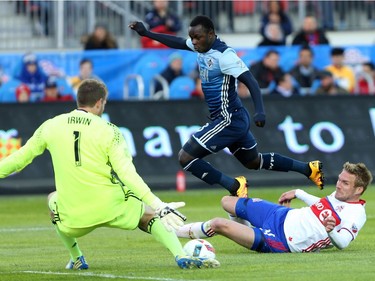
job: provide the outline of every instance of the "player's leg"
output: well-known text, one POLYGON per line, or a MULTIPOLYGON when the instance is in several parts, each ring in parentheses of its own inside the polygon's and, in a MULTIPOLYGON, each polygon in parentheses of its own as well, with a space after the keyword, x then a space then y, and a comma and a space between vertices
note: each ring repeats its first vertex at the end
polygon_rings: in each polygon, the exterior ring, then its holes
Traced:
POLYGON ((192 136, 187 143, 182 148, 179 153, 179 161, 184 170, 191 172, 194 176, 202 180, 210 185, 218 184, 228 190, 231 194, 235 194, 238 188, 239 184, 235 179, 228 176, 224 174, 220 171, 213 167, 211 164, 204 160, 202 158, 212 153, 203 148, 192 136))
MULTIPOLYGON (((293 171, 300 173, 304 175, 311 180, 321 189, 323 188, 324 184, 324 175, 322 171, 322 163, 319 161, 302 162, 285 156, 278 153, 270 152, 272 153, 258 153, 256 145, 252 146, 251 140, 248 144, 245 143, 244 139, 242 143, 237 143, 230 148, 234 155, 243 165, 249 169, 253 169, 258 170, 263 169, 273 171, 280 171, 284 172, 293 171)), ((253 137, 250 131, 248 137, 250 140, 254 138, 253 137)))
POLYGON ((147 206, 145 212, 141 218, 138 227, 142 230, 146 232, 151 234, 155 239, 157 241, 164 245, 173 255, 179 267, 183 268, 204 267, 217 267, 221 265, 217 260, 213 259, 202 260, 202 259, 192 257, 188 257, 184 251, 180 242, 175 232, 167 230, 161 222, 159 217, 156 217, 153 210, 147 206))
POLYGON ((269 229, 263 228, 265 229, 254 227, 250 228, 243 225, 226 219, 220 218, 215 218, 209 222, 214 232, 220 235, 224 236, 242 246, 248 249, 255 251, 264 253, 275 252, 289 252, 288 246, 283 245, 284 241, 280 241, 277 235, 274 235, 269 229))
MULTIPOLYGON (((176 232, 177 236, 181 238, 188 238, 192 239, 205 238, 213 237, 216 233, 221 234, 221 233, 216 232, 212 225, 212 220, 202 222, 197 222, 186 224, 178 229, 176 232)), ((230 221, 240 224, 248 228, 250 227, 250 224, 246 219, 237 217, 235 208, 239 197, 231 196, 225 196, 222 200, 222 205, 224 209, 228 214, 230 218, 230 221)))
MULTIPOLYGON (((246 130, 246 126, 233 126, 233 120, 227 120, 221 117, 205 125, 192 136, 179 152, 179 161, 184 170, 191 172, 193 175, 211 185, 218 184, 228 190, 231 195, 236 195, 241 185, 240 180, 228 176, 219 171, 206 161, 202 159, 208 155, 218 152, 227 147, 237 139, 239 134, 244 134, 240 131, 246 130)), ((243 180, 242 185, 246 184, 246 180, 243 180)))
MULTIPOLYGON (((133 195, 131 196, 126 196, 127 200, 123 202, 123 206, 124 210, 122 214, 109 222, 102 225, 104 226, 128 230, 134 230, 137 226, 142 230, 151 234, 155 239, 157 241, 164 245, 173 255, 179 267, 183 268, 202 267, 216 267, 220 265, 216 260, 210 260, 204 261, 197 258, 189 257, 185 256, 182 246, 175 233, 167 230, 161 222, 159 217, 155 216, 155 212, 149 207, 145 207, 144 203, 133 195)), ((129 195, 133 193, 128 190, 129 195)))
POLYGON ((185 225, 179 228, 176 232, 177 236, 181 238, 198 239, 204 239, 209 238, 217 234, 222 235, 228 238, 245 247, 250 249, 253 244, 254 240, 254 230, 250 227, 244 225, 234 221, 222 218, 216 218, 203 222, 196 222, 185 225))
POLYGON ((48 205, 50 212, 51 220, 55 228, 57 234, 61 240, 65 247, 69 252, 70 256, 70 260, 66 267, 68 269, 88 269, 88 265, 85 260, 83 255, 78 245, 76 238, 69 236, 62 231, 61 231, 59 227, 60 219, 58 211, 57 202, 57 192, 53 192, 48 195, 48 205))
POLYGON ((167 231, 167 230, 164 226, 160 220, 160 218, 156 217, 153 211, 150 207, 146 206, 145 212, 141 218, 138 227, 142 230, 146 232, 151 234, 155 239, 166 247, 173 255, 175 257, 179 255, 185 255, 180 242, 174 232, 167 231))
POLYGON ((210 185, 218 184, 225 188, 231 194, 235 194, 238 189, 240 185, 237 180, 224 174, 220 171, 215 168, 209 163, 201 158, 209 154, 204 148, 202 148, 192 137, 184 146, 179 153, 179 161, 184 170, 191 172, 195 176, 210 185))
POLYGON ((177 232, 178 237, 195 239, 196 238, 206 238, 211 237, 216 234, 222 235, 232 240, 242 246, 255 251, 262 252, 289 252, 283 229, 283 223, 286 214, 290 209, 260 199, 248 198, 241 198, 230 196, 225 196, 222 200, 222 205, 225 211, 231 214, 250 221, 254 227, 245 226, 236 222, 221 218, 217 218, 204 222, 199 222, 187 224, 181 227, 177 232))
POLYGON ((272 216, 276 209, 280 207, 279 205, 257 198, 241 198, 230 196, 224 196, 221 201, 222 206, 224 210, 230 214, 237 216, 250 222, 252 226, 257 227, 262 227, 264 222, 268 220, 272 216))

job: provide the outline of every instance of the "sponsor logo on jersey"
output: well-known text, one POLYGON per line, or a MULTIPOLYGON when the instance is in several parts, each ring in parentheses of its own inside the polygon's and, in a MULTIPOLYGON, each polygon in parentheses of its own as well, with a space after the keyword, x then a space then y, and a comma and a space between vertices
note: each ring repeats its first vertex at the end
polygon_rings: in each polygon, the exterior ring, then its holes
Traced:
POLYGON ((275 234, 272 233, 270 229, 264 229, 264 231, 261 227, 260 230, 262 230, 263 234, 267 236, 274 237, 275 237, 275 234))
POLYGON ((344 208, 346 206, 340 205, 338 206, 336 206, 335 209, 336 212, 341 212, 344 208))
POLYGON ((214 63, 213 64, 213 60, 211 57, 207 59, 207 64, 208 68, 212 68, 212 67, 214 63))
POLYGON ((351 228, 351 230, 353 233, 357 233, 358 231, 358 229, 354 223, 353 224, 351 228))
POLYGON ((336 222, 336 226, 340 224, 341 220, 339 216, 334 209, 332 205, 326 197, 325 198, 321 198, 318 202, 314 204, 310 207, 313 212, 318 219, 323 223, 323 222, 328 216, 332 216, 335 218, 336 222))

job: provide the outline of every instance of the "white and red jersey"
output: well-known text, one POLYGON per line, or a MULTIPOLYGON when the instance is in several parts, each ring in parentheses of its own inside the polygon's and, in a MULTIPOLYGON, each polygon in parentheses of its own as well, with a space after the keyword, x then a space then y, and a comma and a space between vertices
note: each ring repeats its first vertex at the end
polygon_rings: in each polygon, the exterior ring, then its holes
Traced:
MULTIPOLYGON (((311 203, 312 196, 302 191, 302 192, 309 196, 310 206, 302 208, 290 210, 285 218, 284 227, 285 236, 291 252, 308 252, 315 251, 335 245, 339 248, 345 248, 351 241, 355 239, 359 231, 363 226, 366 220, 365 205, 364 199, 354 203, 343 202, 335 198, 335 192, 328 196, 320 199, 317 197, 315 203, 311 203), (333 216, 336 220, 336 226, 328 235, 322 222, 326 216, 333 216)), ((296 197, 304 200, 301 195, 296 197)))

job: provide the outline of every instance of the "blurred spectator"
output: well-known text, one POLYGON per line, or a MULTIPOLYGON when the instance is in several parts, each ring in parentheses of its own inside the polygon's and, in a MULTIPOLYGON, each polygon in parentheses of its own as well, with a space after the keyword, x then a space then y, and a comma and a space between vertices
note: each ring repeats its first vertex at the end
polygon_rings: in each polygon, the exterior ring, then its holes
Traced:
POLYGON ((317 1, 317 2, 319 6, 322 20, 323 26, 324 29, 327 30, 331 30, 331 31, 335 29, 334 26, 334 3, 332 3, 336 1, 326 0, 324 1, 317 1))
POLYGON ((290 73, 295 80, 297 84, 300 89, 301 94, 308 94, 311 87, 319 71, 316 67, 313 66, 313 58, 314 56, 313 51, 310 47, 306 46, 300 49, 299 54, 299 58, 297 64, 291 69, 290 73))
POLYGON ((188 6, 190 5, 189 13, 197 13, 207 16, 212 19, 216 31, 230 33, 234 31, 234 5, 232 0, 224 1, 207 0, 199 1, 185 1, 183 2, 188 6), (222 28, 223 27, 219 19, 222 12, 227 16, 226 27, 222 28))
POLYGON ((39 65, 36 55, 32 53, 28 53, 23 56, 22 63, 20 73, 15 74, 15 78, 19 80, 28 86, 31 92, 30 99, 32 102, 41 100, 43 96, 44 92, 45 84, 48 77, 47 76, 39 65))
POLYGON ((270 23, 278 24, 279 25, 281 30, 282 30, 282 45, 285 45, 287 36, 291 34, 293 31, 293 29, 291 21, 289 17, 286 13, 284 13, 282 5, 280 1, 268 1, 267 4, 267 10, 263 15, 261 20, 261 24, 260 33, 263 37, 264 38, 266 38, 265 29, 266 31, 266 26, 270 23))
POLYGON ((84 49, 87 50, 98 50, 113 49, 117 49, 118 47, 116 39, 113 36, 109 31, 107 27, 103 24, 97 24, 94 29, 93 33, 82 39, 82 43, 84 44, 84 49))
MULTIPOLYGON (((170 55, 169 59, 169 63, 165 69, 161 72, 160 76, 164 78, 169 86, 171 82, 178 77, 183 75, 182 66, 182 55, 176 52, 170 55)), ((155 92, 161 91, 164 89, 163 88, 161 84, 162 83, 156 82, 155 88, 155 92)))
POLYGON ((27 8, 27 0, 23 0, 19 1, 16 1, 16 12, 17 16, 19 14, 26 14, 27 8))
POLYGON ((326 70, 322 70, 318 75, 319 80, 320 78, 320 85, 315 92, 316 95, 332 95, 345 94, 349 94, 349 92, 345 89, 339 86, 335 83, 334 78, 332 73, 326 70))
POLYGON ((264 35, 262 41, 257 45, 260 46, 276 46, 285 45, 285 41, 283 35, 283 33, 279 24, 274 23, 271 23, 267 24, 264 31, 264 35))
POLYGON ((49 102, 68 101, 72 101, 74 100, 72 95, 66 94, 67 95, 62 95, 59 91, 57 82, 55 77, 49 77, 49 78, 46 83, 45 91, 44 92, 44 96, 42 100, 44 102, 49 102))
POLYGON ((0 66, 0 87, 5 83, 9 81, 10 80, 10 76, 6 74, 2 66, 0 66))
MULTIPOLYGON (((147 13, 145 17, 145 21, 149 26, 150 31, 167 34, 176 35, 178 31, 180 31, 182 26, 179 17, 173 13, 169 9, 169 4, 168 0, 153 0, 153 9, 147 13)), ((141 44, 143 48, 169 48, 161 43, 146 37, 141 37, 141 44)))
POLYGON ((329 44, 329 40, 327 38, 323 29, 319 28, 315 17, 313 16, 306 16, 303 22, 302 29, 297 33, 293 39, 292 44, 293 45, 310 45, 329 44))
POLYGON ((53 1, 29 1, 28 6, 29 4, 29 9, 31 17, 31 19, 33 22, 36 35, 40 35, 47 36, 51 35, 53 29, 51 25, 53 23, 52 18, 53 20, 53 1))
POLYGON ((259 86, 263 91, 270 86, 271 83, 275 83, 275 76, 281 76, 283 72, 279 66, 279 62, 280 56, 278 52, 274 50, 269 50, 264 56, 261 61, 257 62, 250 66, 250 70, 254 77, 258 82, 259 86))
POLYGON ((26 103, 30 101, 30 96, 31 92, 28 86, 24 84, 22 84, 17 87, 15 92, 16 96, 17 102, 22 103, 26 103))
POLYGON ((71 86, 72 87, 75 94, 77 93, 78 87, 83 80, 88 79, 96 79, 101 81, 101 79, 93 73, 93 64, 91 60, 89 59, 83 59, 80 61, 79 68, 79 73, 77 76, 69 77, 68 81, 71 86))
POLYGON ((199 76, 195 78, 195 88, 191 93, 191 98, 194 99, 204 100, 204 94, 201 87, 201 80, 199 76))
POLYGON ((348 92, 352 93, 354 89, 355 85, 355 76, 354 72, 352 68, 344 64, 344 49, 342 48, 333 48, 331 51, 331 65, 327 66, 326 70, 330 71, 333 75, 335 80, 335 83, 342 88, 346 89, 348 92))
POLYGON ((358 73, 357 78, 358 76, 357 86, 355 90, 356 95, 357 94, 364 94, 366 95, 371 94, 375 94, 375 67, 373 63, 371 62, 367 62, 362 64, 362 69, 360 73, 358 73))
POLYGON ((279 76, 275 78, 276 84, 276 85, 275 89, 269 94, 277 96, 275 95, 286 97, 296 96, 300 94, 299 93, 298 90, 294 87, 292 79, 292 76, 288 73, 284 73, 279 76))
POLYGON ((366 0, 364 4, 365 4, 365 9, 367 12, 367 19, 370 23, 370 26, 373 28, 375 28, 375 1, 373 0, 366 0))

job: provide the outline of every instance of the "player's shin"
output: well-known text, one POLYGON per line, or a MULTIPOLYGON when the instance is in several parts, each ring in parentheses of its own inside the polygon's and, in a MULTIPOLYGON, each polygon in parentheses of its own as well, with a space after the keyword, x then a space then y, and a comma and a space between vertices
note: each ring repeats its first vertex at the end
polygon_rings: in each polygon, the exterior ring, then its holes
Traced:
POLYGON ((202 180, 211 185, 218 184, 228 190, 231 194, 235 193, 238 188, 237 184, 235 179, 228 176, 222 173, 218 170, 214 168, 211 164, 201 159, 194 159, 185 166, 184 167, 185 170, 190 172, 196 177, 202 180))
POLYGON ((192 239, 207 238, 211 237, 216 234, 212 229, 210 224, 210 220, 205 222, 198 222, 187 224, 179 228, 176 232, 177 236, 181 238, 188 238, 192 239))
POLYGON ((82 253, 80 249, 79 248, 76 238, 69 237, 60 231, 57 225, 54 225, 56 231, 61 240, 68 251, 69 251, 71 259, 74 261, 79 257, 82 256, 82 253))
POLYGON ((184 252, 181 244, 174 231, 168 231, 164 226, 158 217, 154 217, 148 222, 147 232, 151 234, 155 239, 157 241, 164 245, 173 255, 174 257, 179 256, 184 256, 185 254, 184 252))

